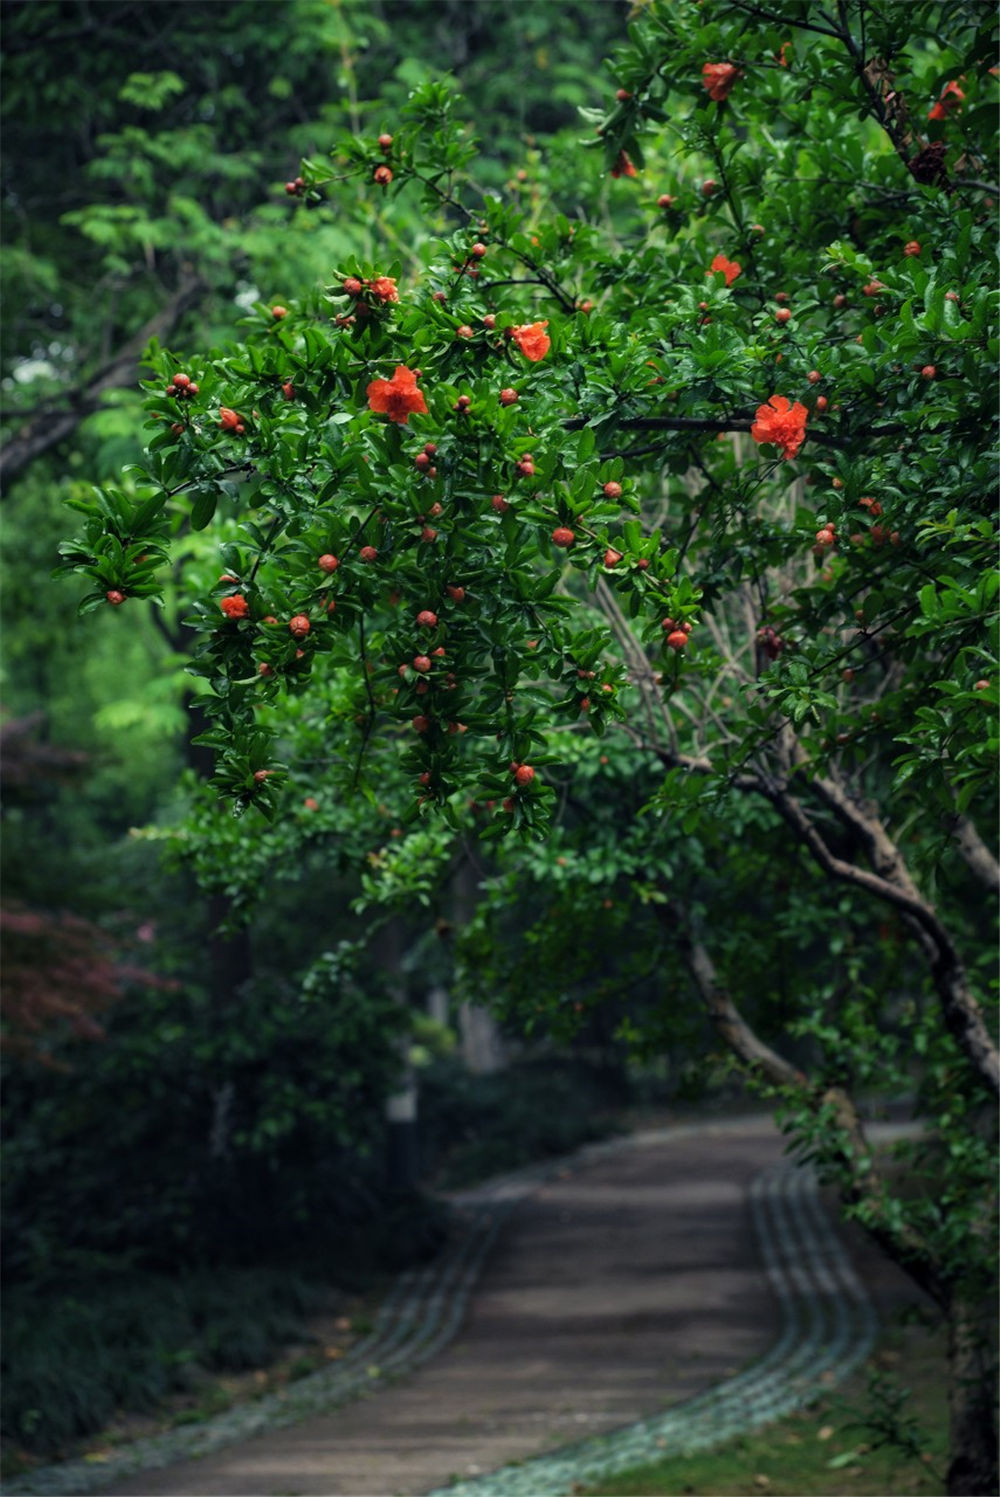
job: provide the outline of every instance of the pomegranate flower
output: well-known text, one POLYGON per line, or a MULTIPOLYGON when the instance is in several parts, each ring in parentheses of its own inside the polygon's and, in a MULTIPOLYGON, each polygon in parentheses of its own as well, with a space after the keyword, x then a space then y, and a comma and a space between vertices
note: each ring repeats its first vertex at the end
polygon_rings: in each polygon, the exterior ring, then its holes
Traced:
POLYGON ((721 271, 725 278, 725 283, 728 288, 741 273, 741 267, 738 262, 730 261, 723 254, 718 254, 713 258, 709 270, 705 271, 707 276, 721 271))
POLYGON ((791 404, 785 396, 775 394, 768 402, 757 409, 755 422, 751 429, 751 436, 758 443, 772 443, 782 448, 782 457, 787 460, 795 457, 804 439, 807 416, 807 408, 799 402, 791 404))
POLYGON ((536 362, 545 357, 552 343, 545 330, 549 324, 547 320, 525 325, 511 327, 511 335, 521 351, 529 361, 536 362))
POLYGON ((928 118, 934 120, 946 120, 952 112, 956 112, 966 96, 957 81, 953 80, 946 84, 937 103, 929 111, 928 118))
POLYGON ((377 379, 367 385, 368 407, 374 412, 387 415, 395 422, 406 424, 411 413, 426 413, 428 409, 423 393, 417 388, 415 372, 404 366, 397 366, 391 379, 377 379))
POLYGON ((610 170, 610 175, 615 178, 626 177, 636 177, 637 169, 626 151, 620 150, 614 164, 610 170))
POLYGON ((398 302, 399 298, 395 279, 385 276, 380 276, 370 281, 368 285, 370 292, 382 302, 398 302))
POLYGON ((739 68, 730 63, 704 63, 702 70, 703 82, 711 98, 717 102, 722 102, 727 98, 737 80, 741 76, 739 68))

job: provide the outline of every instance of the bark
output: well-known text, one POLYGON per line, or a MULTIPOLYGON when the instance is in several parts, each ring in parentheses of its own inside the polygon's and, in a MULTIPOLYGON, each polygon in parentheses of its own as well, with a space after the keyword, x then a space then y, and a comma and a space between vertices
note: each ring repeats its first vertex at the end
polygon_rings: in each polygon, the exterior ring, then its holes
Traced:
POLYGON ((845 1140, 838 1159, 849 1169, 848 1182, 840 1191, 844 1205, 865 1206, 864 1228, 891 1259, 904 1269, 917 1285, 943 1308, 948 1304, 949 1292, 942 1265, 919 1232, 903 1220, 889 1217, 884 1209, 888 1191, 865 1133, 853 1099, 841 1087, 831 1087, 821 1094, 820 1103, 832 1111, 845 1140))
POLYGON ((85 418, 97 410, 108 391, 133 385, 138 381, 143 351, 152 338, 167 338, 182 316, 207 293, 207 284, 197 277, 187 277, 159 312, 139 329, 91 379, 86 385, 36 409, 22 427, 0 447, 0 494, 4 494, 16 477, 38 457, 71 435, 85 418))
POLYGON ((757 1036, 719 982, 707 949, 685 929, 677 933, 696 985, 717 1030, 739 1059, 778 1084, 798 1086, 804 1104, 833 1112, 838 1138, 836 1159, 847 1175, 840 1194, 845 1204, 865 1206, 863 1221, 868 1234, 946 1312, 948 1327, 949 1383, 949 1442, 948 1497, 995 1497, 998 1490, 996 1405, 997 1369, 992 1334, 994 1315, 991 1303, 962 1296, 948 1279, 947 1270, 918 1231, 899 1216, 884 1209, 889 1196, 853 1100, 843 1088, 809 1088, 806 1077, 757 1036))
POLYGON ((998 1490, 996 1399, 997 1388, 996 1359, 992 1344, 993 1315, 992 1306, 956 1295, 949 1307, 948 1323, 949 1387, 949 1437, 950 1459, 947 1477, 947 1497, 994 1497, 998 1490))

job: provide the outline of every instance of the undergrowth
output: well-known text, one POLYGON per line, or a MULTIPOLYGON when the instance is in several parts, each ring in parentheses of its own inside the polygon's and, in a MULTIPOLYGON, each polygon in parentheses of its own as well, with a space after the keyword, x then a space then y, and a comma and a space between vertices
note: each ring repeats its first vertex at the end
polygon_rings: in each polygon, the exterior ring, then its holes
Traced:
POLYGON ((287 1344, 304 1337, 306 1318, 330 1299, 330 1288, 288 1271, 232 1269, 170 1277, 146 1273, 87 1283, 59 1296, 29 1288, 13 1288, 5 1294, 2 1390, 0 1396, 4 1436, 29 1451, 56 1456, 68 1443, 101 1429, 121 1410, 148 1412, 170 1394, 194 1389, 206 1373, 242 1370, 264 1364, 287 1344))

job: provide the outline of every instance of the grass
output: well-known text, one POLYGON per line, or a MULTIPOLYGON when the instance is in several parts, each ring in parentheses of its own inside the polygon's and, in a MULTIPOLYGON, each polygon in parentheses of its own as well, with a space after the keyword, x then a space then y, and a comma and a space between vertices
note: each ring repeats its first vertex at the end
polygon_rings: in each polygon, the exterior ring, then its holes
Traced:
POLYGON ((574 1493, 605 1497, 805 1497, 939 1497, 943 1493, 947 1432, 943 1335, 915 1325, 899 1325, 885 1332, 866 1368, 807 1409, 711 1451, 685 1457, 675 1456, 608 1478, 599 1487, 574 1487, 574 1493))

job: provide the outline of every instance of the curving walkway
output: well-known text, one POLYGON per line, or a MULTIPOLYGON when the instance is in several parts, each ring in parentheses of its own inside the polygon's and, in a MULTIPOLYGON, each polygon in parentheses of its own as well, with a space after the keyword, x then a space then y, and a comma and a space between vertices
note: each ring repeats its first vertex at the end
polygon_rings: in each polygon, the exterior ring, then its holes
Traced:
POLYGON ((483 1478, 450 1484, 429 1497, 564 1497, 576 1483, 589 1483, 670 1454, 687 1454, 716 1445, 797 1409, 853 1371, 872 1349, 878 1321, 865 1289, 818 1202, 814 1174, 787 1162, 763 1171, 750 1186, 755 1226, 767 1274, 780 1306, 780 1334, 770 1352, 746 1371, 671 1409, 668 1413, 483 1478))
POLYGON ((572 1158, 505 1177, 454 1198, 464 1226, 443 1259, 399 1279, 368 1336, 335 1366, 201 1425, 138 1442, 99 1464, 81 1461, 40 1470, 5 1487, 6 1492, 275 1497, 424 1493, 452 1497, 553 1497, 664 1452, 700 1449, 791 1411, 845 1376, 868 1354, 876 1330, 872 1304, 821 1206, 812 1175, 782 1158, 782 1141, 769 1119, 757 1116, 645 1133, 588 1148, 572 1158))

